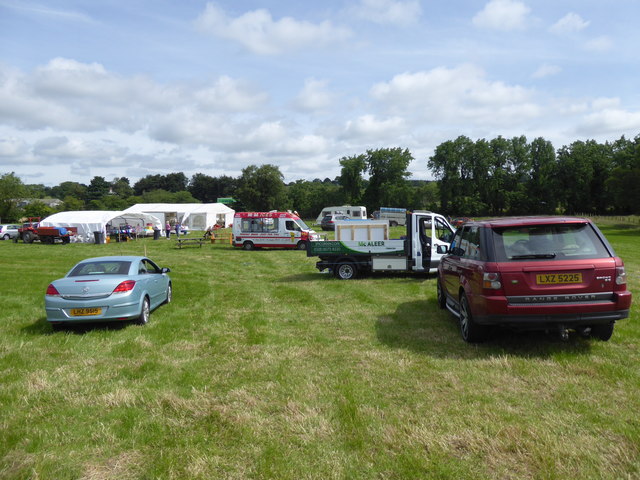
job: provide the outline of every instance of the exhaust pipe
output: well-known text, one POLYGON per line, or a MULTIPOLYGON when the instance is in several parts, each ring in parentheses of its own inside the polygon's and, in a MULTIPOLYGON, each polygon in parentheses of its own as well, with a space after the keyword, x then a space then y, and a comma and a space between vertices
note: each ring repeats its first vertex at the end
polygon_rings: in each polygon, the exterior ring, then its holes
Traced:
POLYGON ((563 341, 567 341, 569 338, 569 333, 567 329, 564 325, 559 325, 559 331, 560 339, 563 341))

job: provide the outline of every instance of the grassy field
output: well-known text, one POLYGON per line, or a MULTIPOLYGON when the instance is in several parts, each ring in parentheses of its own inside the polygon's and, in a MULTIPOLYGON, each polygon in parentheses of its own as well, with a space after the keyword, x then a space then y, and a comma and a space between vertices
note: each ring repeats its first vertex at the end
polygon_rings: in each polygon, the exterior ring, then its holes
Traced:
MULTIPOLYGON (((315 270, 315 260, 298 251, 241 251, 219 243, 176 250, 174 241, 150 240, 102 245, 27 245, 0 241, 0 478, 5 479, 600 479, 640 479, 640 329, 637 300, 630 318, 619 322, 609 343, 572 336, 567 343, 548 335, 502 332, 484 345, 463 344, 452 316, 436 307, 435 278, 408 275, 376 276, 344 282, 315 270), (148 326, 101 327, 54 333, 45 320, 43 295, 49 282, 63 275, 78 259, 106 254, 145 254, 173 271, 174 302, 153 312, 148 326)), ((640 292, 640 229, 612 224, 603 229, 626 263, 631 291, 640 292)))

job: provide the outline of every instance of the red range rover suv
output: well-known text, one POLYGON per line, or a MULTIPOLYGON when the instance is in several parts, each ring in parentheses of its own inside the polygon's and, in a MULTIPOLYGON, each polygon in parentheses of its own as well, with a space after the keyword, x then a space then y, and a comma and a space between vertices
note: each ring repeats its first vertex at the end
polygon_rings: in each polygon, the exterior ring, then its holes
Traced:
POLYGON ((521 217, 467 222, 458 229, 438 268, 437 291, 439 307, 449 309, 459 320, 462 338, 468 342, 480 342, 486 338, 489 326, 498 325, 531 330, 557 330, 565 340, 570 329, 606 341, 612 336, 615 321, 628 317, 632 294, 627 290, 625 266, 598 228, 589 219, 568 217, 521 217))

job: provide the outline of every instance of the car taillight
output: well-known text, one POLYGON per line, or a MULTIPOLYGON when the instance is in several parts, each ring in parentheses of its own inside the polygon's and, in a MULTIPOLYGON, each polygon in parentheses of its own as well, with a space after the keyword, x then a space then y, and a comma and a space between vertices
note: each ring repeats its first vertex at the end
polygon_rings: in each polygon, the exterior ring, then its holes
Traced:
POLYGON ((46 295, 49 296, 60 296, 60 294, 57 290, 53 285, 54 284, 49 284, 46 291, 46 295))
POLYGON ((496 290, 502 288, 500 274, 496 272, 485 272, 483 275, 483 288, 488 289, 496 290))
POLYGON ((616 267, 616 279, 615 281, 617 285, 622 285, 626 284, 626 274, 625 267, 623 266, 621 267, 616 267))
POLYGON ((114 289, 112 293, 118 293, 127 292, 133 290, 134 287, 136 282, 133 280, 129 280, 122 282, 114 289))

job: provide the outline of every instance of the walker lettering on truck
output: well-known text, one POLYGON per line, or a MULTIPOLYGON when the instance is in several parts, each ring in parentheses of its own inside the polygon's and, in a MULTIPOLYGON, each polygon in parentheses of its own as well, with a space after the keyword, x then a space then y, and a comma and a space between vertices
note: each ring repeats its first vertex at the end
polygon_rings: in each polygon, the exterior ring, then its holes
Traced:
POLYGON ((232 232, 233 236, 233 245, 248 250, 256 248, 290 248, 302 250, 306 250, 310 241, 320 241, 320 236, 307 225, 298 215, 288 212, 237 212, 234 216, 234 220, 232 232))

